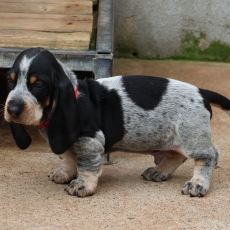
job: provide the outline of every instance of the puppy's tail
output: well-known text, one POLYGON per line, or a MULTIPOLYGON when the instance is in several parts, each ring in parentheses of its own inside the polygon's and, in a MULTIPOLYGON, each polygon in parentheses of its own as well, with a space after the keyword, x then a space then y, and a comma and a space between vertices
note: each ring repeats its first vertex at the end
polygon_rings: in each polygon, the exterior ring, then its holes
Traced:
POLYGON ((207 109, 208 108, 212 109, 210 108, 210 104, 212 104, 214 106, 221 108, 223 110, 230 116, 230 100, 224 96, 215 92, 208 90, 203 89, 199 89, 201 94, 204 99, 204 103, 207 109))

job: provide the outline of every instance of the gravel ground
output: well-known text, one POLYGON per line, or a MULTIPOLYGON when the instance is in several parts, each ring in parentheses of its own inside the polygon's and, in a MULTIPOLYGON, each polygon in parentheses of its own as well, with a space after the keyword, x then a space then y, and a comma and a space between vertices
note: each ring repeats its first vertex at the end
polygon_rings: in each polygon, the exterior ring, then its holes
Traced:
MULTIPOLYGON (((60 161, 50 150, 49 146, 38 134, 36 128, 28 128, 33 138, 33 143, 27 150, 21 151, 16 147, 7 124, 1 121, 0 128, 0 229, 43 229, 78 229, 82 230, 87 229, 157 229, 230 229, 230 195, 230 120, 227 114, 219 109, 213 107, 213 117, 211 123, 214 142, 220 153, 219 167, 214 170, 211 180, 211 186, 207 195, 203 198, 191 198, 180 193, 181 189, 186 181, 191 178, 193 171, 193 160, 188 160, 175 171, 168 181, 155 183, 144 181, 140 175, 146 168, 154 165, 152 156, 120 152, 112 153, 111 158, 111 165, 104 165, 104 171, 99 182, 96 193, 92 197, 82 198, 70 196, 64 191, 65 185, 56 184, 48 180, 47 175, 59 165, 60 161)), ((230 64, 193 62, 114 59, 114 75, 142 74, 173 78, 194 84, 199 87, 216 91, 230 98, 230 64)))

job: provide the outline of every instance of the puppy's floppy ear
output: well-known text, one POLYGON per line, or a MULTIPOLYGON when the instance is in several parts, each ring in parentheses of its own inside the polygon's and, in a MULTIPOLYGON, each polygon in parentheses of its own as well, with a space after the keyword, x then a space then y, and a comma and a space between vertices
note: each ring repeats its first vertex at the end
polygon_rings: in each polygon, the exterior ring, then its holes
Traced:
POLYGON ((18 147, 23 150, 29 147, 31 143, 31 138, 26 131, 23 125, 14 123, 12 122, 10 122, 10 128, 13 135, 13 137, 18 147))
POLYGON ((73 86, 70 81, 64 73, 60 73, 55 79, 55 88, 53 94, 54 94, 53 99, 53 107, 52 112, 47 130, 48 134, 49 143, 51 148, 53 152, 57 154, 61 154, 65 152, 77 139, 79 135, 79 122, 77 110, 77 103, 75 95, 73 86))

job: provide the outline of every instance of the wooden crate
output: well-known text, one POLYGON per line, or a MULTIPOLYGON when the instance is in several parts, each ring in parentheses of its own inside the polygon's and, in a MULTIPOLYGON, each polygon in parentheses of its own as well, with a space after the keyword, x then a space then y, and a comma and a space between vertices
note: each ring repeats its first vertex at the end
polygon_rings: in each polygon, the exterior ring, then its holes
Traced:
POLYGON ((83 78, 89 75, 96 79, 111 76, 113 59, 113 0, 0 0, 0 68, 11 68, 15 60, 19 53, 28 48, 40 46, 46 48, 71 69, 79 74, 81 72, 83 78))
POLYGON ((92 34, 93 18, 92 6, 93 0, 18 0, 0 0, 0 48, 20 48, 24 49, 38 46, 53 50, 87 50, 89 49, 91 34, 92 34))

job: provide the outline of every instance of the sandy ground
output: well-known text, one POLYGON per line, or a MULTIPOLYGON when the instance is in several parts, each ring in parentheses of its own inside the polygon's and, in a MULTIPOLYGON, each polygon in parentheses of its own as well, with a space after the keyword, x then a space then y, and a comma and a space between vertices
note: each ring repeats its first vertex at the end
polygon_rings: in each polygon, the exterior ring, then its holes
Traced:
MULTIPOLYGON (((111 154, 112 164, 104 166, 104 171, 98 185, 98 189, 92 197, 80 198, 67 195, 64 189, 67 185, 59 185, 49 181, 47 175, 59 165, 60 160, 50 151, 49 147, 33 128, 29 129, 34 139, 32 145, 25 151, 19 150, 15 145, 7 124, 2 122, 0 126, 0 229, 78 229, 82 230, 87 229, 157 229, 230 229, 230 150, 230 118, 222 111, 213 107, 213 118, 211 122, 214 142, 220 153, 219 167, 214 170, 211 180, 211 187, 205 198, 191 198, 180 193, 185 182, 191 178, 193 170, 193 161, 189 160, 177 169, 168 181, 155 183, 144 181, 140 175, 146 168, 154 165, 152 156, 118 152, 111 154)), ((199 87, 214 90, 230 98, 230 64, 169 61, 160 61, 126 60, 119 59, 114 61, 114 75, 126 74, 143 74, 174 78, 194 84, 199 87)))

